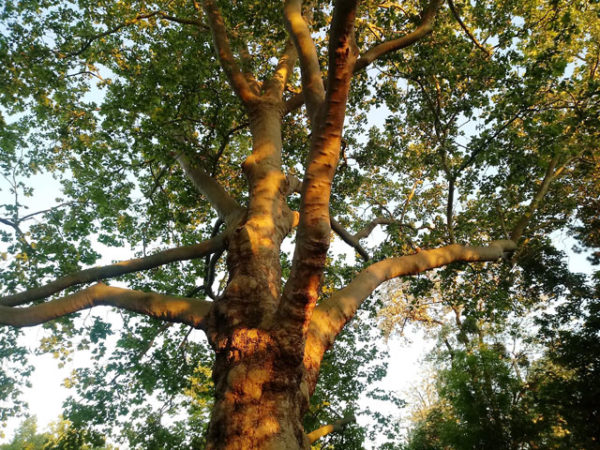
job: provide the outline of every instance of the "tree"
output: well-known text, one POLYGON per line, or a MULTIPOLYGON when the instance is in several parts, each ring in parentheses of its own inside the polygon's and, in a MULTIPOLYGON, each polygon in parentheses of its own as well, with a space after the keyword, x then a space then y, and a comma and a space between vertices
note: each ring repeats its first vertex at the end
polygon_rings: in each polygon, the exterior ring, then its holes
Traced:
POLYGON ((37 433, 37 422, 34 415, 25 419, 18 428, 12 441, 8 444, 4 445, 0 445, 0 449, 5 450, 47 450, 70 449, 95 450, 109 450, 113 447, 104 447, 105 440, 102 436, 75 429, 68 420, 61 419, 53 423, 51 429, 51 433, 37 433))
MULTIPOLYGON (((213 399, 207 434, 197 436, 209 448, 308 448, 310 443, 302 424, 326 353, 371 294, 385 281, 444 267, 445 280, 459 279, 467 264, 491 261, 490 274, 502 258, 519 265, 550 232, 572 225, 579 207, 597 194, 592 180, 598 163, 598 7, 591 2, 475 2, 383 3, 342 0, 317 4, 286 0, 281 8, 261 2, 203 2, 53 2, 39 1, 5 2, 1 15, 1 165, 12 198, 3 205, 7 261, 0 310, 7 356, 19 361, 17 328, 47 323, 56 338, 73 339, 82 332, 70 314, 103 304, 151 318, 144 321, 125 314, 117 351, 135 362, 157 339, 163 350, 152 354, 165 377, 134 369, 147 393, 194 389, 187 360, 174 361, 179 348, 191 345, 187 355, 200 370, 211 362, 200 343, 189 343, 188 330, 168 326, 177 322, 204 331, 215 357, 212 366, 213 392, 196 391, 213 399), (62 182, 63 198, 47 210, 23 214, 23 198, 33 193, 22 179, 40 173, 51 173, 62 182), (137 259, 84 269, 99 258, 93 242, 115 247, 130 246, 140 251, 137 259), (332 230, 363 259, 354 263, 329 257, 332 230), (382 126, 366 132, 368 110, 374 107, 387 116, 382 126), (378 225, 387 227, 384 241, 368 250, 364 242, 378 225), (120 276, 128 288, 105 283, 120 276)), ((93 388, 99 374, 80 372, 79 385, 91 391, 88 405, 67 405, 83 422, 128 413, 127 403, 114 407, 109 390, 93 388)), ((103 358, 111 326, 96 316, 83 346, 94 346, 95 357, 103 358)), ((113 358, 106 367, 117 378, 130 370, 113 358)), ((200 425, 207 403, 191 405, 200 425)), ((512 274, 513 281, 531 274, 525 269, 512 274)), ((18 370, 8 381, 17 386, 18 370)))

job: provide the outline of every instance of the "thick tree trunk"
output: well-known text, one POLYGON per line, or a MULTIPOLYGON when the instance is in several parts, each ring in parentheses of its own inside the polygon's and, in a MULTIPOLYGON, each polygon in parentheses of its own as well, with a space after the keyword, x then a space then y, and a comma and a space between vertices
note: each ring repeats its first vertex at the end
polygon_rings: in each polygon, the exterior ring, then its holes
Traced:
POLYGON ((302 418, 308 407, 308 392, 301 389, 302 367, 296 343, 292 342, 282 333, 256 329, 238 328, 233 332, 224 349, 218 352, 213 374, 215 385, 215 402, 209 427, 207 449, 309 449, 309 442, 302 425, 302 418))
POLYGON ((292 228, 293 216, 286 202, 286 178, 281 170, 281 117, 283 106, 280 102, 262 101, 251 107, 249 112, 253 142, 253 151, 243 164, 250 194, 246 216, 229 237, 227 247, 228 284, 222 297, 216 300, 208 321, 207 334, 216 354, 213 378, 215 385, 215 402, 209 427, 207 449, 303 449, 310 447, 302 425, 302 418, 308 407, 308 389, 302 389, 304 341, 299 332, 290 333, 277 322, 275 314, 281 300, 281 280, 280 247, 282 241, 292 228))

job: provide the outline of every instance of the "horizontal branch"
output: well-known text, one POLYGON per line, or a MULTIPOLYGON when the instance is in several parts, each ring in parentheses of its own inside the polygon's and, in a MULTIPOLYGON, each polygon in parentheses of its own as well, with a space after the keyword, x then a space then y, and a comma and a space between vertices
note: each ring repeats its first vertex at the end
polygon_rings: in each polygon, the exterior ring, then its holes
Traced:
POLYGON ((495 261, 516 250, 516 244, 511 240, 493 241, 487 246, 475 247, 456 244, 395 258, 390 258, 373 264, 361 271, 349 285, 333 294, 330 298, 322 302, 314 309, 308 332, 304 362, 306 369, 307 382, 310 388, 314 390, 321 360, 325 351, 330 347, 339 333, 348 321, 351 320, 362 303, 376 288, 384 282, 398 277, 417 274, 455 262, 474 262, 495 261))
POLYGON ((0 306, 0 325, 6 325, 18 327, 34 326, 82 310, 101 305, 113 306, 130 311, 140 313, 161 320, 188 324, 196 328, 203 328, 203 322, 211 307, 211 303, 203 300, 163 295, 155 293, 138 291, 109 286, 102 283, 98 283, 75 293, 55 300, 25 308, 17 308, 5 306, 0 306))
POLYGON ((202 257, 220 250, 224 247, 224 234, 197 244, 165 250, 146 257, 123 261, 113 264, 86 269, 61 278, 40 287, 34 288, 21 293, 7 296, 0 298, 0 305, 9 306, 15 306, 22 305, 31 301, 48 297, 69 287, 115 277, 125 274, 149 269, 173 262, 193 259, 202 257))
POLYGON ((334 422, 334 423, 323 426, 307 434, 308 439, 311 445, 312 444, 321 438, 333 432, 337 432, 341 430, 346 424, 352 423, 356 421, 355 415, 350 415, 334 422))

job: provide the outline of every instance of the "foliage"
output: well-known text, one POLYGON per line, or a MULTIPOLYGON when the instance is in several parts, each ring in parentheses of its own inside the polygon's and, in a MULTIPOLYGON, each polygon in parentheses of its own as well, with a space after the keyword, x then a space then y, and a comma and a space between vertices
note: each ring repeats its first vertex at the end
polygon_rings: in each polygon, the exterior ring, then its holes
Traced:
POLYGON ((101 435, 89 430, 76 428, 70 421, 61 419, 51 424, 50 432, 37 433, 37 424, 35 416, 30 416, 24 420, 16 431, 12 440, 9 444, 0 445, 0 449, 5 450, 73 450, 77 449, 86 450, 111 450, 112 446, 105 446, 105 438, 101 435))
MULTIPOLYGON (((425 324, 448 351, 435 354, 443 368, 437 378, 440 401, 410 435, 414 449, 462 442, 463 448, 522 445, 542 435, 558 439, 553 431, 535 424, 536 413, 554 414, 566 423, 572 445, 589 445, 584 412, 598 415, 592 404, 565 404, 564 399, 589 387, 597 372, 597 293, 590 293, 589 280, 568 271, 551 235, 570 232, 582 252, 599 246, 599 69, 600 13, 597 1, 488 1, 441 4, 431 34, 396 52, 387 53, 354 74, 346 110, 340 158, 326 210, 351 239, 343 238, 364 259, 339 257, 337 244, 328 250, 327 269, 318 272, 320 306, 374 262, 450 245, 482 245, 501 239, 514 241, 519 249, 505 256, 506 264, 458 262, 396 282, 362 305, 354 327, 348 325, 322 363, 320 380, 303 423, 307 431, 351 413, 367 415, 371 430, 353 423, 317 444, 325 448, 361 448, 378 428, 390 436, 390 447, 398 436, 398 425, 359 404, 362 394, 403 406, 400 400, 373 387, 387 373, 374 311, 388 334, 412 321, 425 324), (528 361, 528 374, 520 379, 504 346, 508 339, 527 339, 514 331, 524 317, 550 310, 562 301, 566 304, 539 326, 544 330, 544 358, 528 361), (582 329, 566 326, 575 317, 582 329), (380 224, 384 230, 366 237, 380 224)), ((142 258, 166 249, 196 244, 235 228, 200 196, 177 158, 189 158, 241 205, 248 206, 256 192, 248 189, 247 163, 254 150, 248 109, 232 87, 222 56, 217 56, 207 17, 188 1, 88 1, 6 0, 0 8, 0 166, 3 179, 0 207, 0 284, 3 297, 29 290, 101 262, 102 253, 118 250, 142 258), (34 207, 36 196, 58 185, 57 197, 34 207)), ((210 345, 194 328, 121 311, 112 315, 74 313, 48 322, 38 352, 51 352, 64 362, 76 351, 89 353, 92 366, 78 369, 68 381, 75 394, 65 403, 65 416, 75 428, 106 435, 121 422, 120 439, 133 447, 189 448, 203 446, 215 389, 211 379, 212 355, 210 345)), ((288 34, 280 7, 257 1, 218 2, 224 24, 243 71, 265 85, 285 47, 288 34)), ((224 251, 122 275, 110 281, 137 291, 192 298, 222 299, 231 280, 233 257, 224 251)), ((404 3, 361 1, 356 20, 356 43, 363 56, 369 49, 416 29, 436 2, 408 1, 404 3)), ((20 411, 19 387, 31 372, 18 330, 3 326, 0 335, 0 399, 0 422, 20 411)), ((286 110, 281 121, 281 174, 303 177, 316 134, 311 117, 286 110)), ((310 3, 309 23, 319 67, 327 76, 330 27, 337 2, 310 3)), ((304 238, 299 232, 284 241, 279 257, 281 284, 290 280, 295 262, 290 249, 304 238)), ((297 68, 291 73, 283 101, 292 102, 307 84, 297 68)), ((302 210, 304 198, 292 193, 284 201, 293 210, 302 210)), ((73 286, 49 300, 79 291, 73 286)))

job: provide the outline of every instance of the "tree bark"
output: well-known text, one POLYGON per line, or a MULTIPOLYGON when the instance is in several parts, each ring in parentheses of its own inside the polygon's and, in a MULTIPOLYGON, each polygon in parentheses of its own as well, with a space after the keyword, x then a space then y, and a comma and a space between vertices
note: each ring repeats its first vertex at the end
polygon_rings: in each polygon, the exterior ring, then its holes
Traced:
POLYGON ((308 390, 300 388, 303 376, 301 343, 280 328, 269 330, 239 327, 229 337, 222 348, 218 348, 213 374, 215 386, 215 402, 209 427, 207 449, 309 449, 309 442, 302 425, 302 418, 308 407, 308 390))

